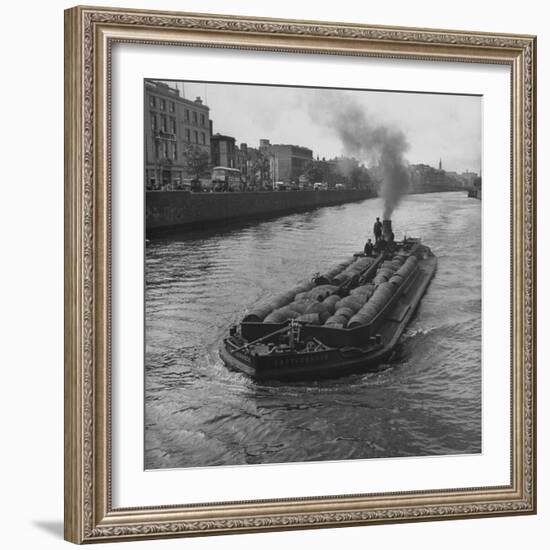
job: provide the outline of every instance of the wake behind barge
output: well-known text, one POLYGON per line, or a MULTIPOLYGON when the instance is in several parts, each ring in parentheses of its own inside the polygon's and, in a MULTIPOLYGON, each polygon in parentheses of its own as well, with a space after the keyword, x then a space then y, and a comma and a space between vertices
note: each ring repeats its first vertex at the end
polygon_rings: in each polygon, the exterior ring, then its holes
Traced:
POLYGON ((429 248, 416 237, 392 242, 391 221, 384 220, 384 239, 389 246, 371 257, 359 252, 323 275, 318 275, 284 294, 253 308, 238 325, 231 327, 229 336, 223 340, 220 350, 221 358, 229 368, 240 371, 258 380, 295 380, 342 376, 348 374, 373 370, 390 355, 410 320, 436 271, 437 260, 429 248))

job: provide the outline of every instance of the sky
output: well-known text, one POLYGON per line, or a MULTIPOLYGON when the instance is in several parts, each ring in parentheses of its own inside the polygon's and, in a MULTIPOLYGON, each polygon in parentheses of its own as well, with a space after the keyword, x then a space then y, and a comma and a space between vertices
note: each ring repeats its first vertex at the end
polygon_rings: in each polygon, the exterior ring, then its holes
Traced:
MULTIPOLYGON (((330 158, 353 153, 357 156, 357 151, 350 151, 342 137, 342 128, 338 128, 338 119, 355 120, 354 116, 346 116, 347 112, 358 114, 365 122, 356 131, 361 132, 365 128, 387 128, 404 136, 405 144, 404 159, 411 164, 422 163, 437 166, 441 157, 444 170, 460 172, 467 171, 481 172, 481 119, 482 97, 474 96, 358 90, 337 90, 333 89, 210 83, 182 81, 185 98, 192 99, 199 95, 209 107, 214 132, 234 136, 238 144, 244 142, 255 148, 261 138, 269 139, 271 143, 284 143, 306 146, 313 150, 315 156, 330 158)), ((369 166, 377 161, 365 153, 360 160, 369 166)))

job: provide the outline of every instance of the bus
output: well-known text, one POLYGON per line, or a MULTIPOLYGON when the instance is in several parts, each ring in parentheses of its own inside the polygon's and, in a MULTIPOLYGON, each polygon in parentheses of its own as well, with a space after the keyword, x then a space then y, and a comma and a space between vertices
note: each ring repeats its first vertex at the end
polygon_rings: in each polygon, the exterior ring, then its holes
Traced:
POLYGON ((241 174, 239 170, 232 168, 219 166, 212 169, 212 175, 211 179, 212 183, 212 190, 217 192, 230 191, 240 191, 242 188, 241 174))

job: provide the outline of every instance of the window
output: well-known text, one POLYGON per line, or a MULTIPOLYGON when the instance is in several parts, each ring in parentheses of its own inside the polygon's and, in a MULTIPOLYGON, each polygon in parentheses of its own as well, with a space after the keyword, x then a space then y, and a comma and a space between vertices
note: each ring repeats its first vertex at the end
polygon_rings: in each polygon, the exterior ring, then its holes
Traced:
POLYGON ((189 109, 185 109, 185 119, 188 123, 190 119, 190 114, 189 109))
POLYGON ((163 132, 167 132, 167 119, 165 115, 162 115, 161 118, 161 131, 163 132))
POLYGON ((177 160, 177 145, 176 143, 172 143, 172 156, 173 160, 177 160))
POLYGON ((191 141, 191 137, 190 130, 188 127, 185 132, 186 134, 186 139, 189 143, 191 141))
POLYGON ((175 118, 170 118, 170 121, 171 133, 176 134, 176 122, 175 118))
POLYGON ((204 146, 206 142, 205 137, 205 133, 203 132, 201 132, 201 142, 204 146))
POLYGON ((169 111, 173 113, 175 109, 175 105, 174 102, 169 102, 169 111))
POLYGON ((205 126, 205 116, 206 115, 202 114, 200 115, 201 125, 201 126, 205 126))
POLYGON ((161 98, 160 103, 160 109, 164 111, 165 109, 166 111, 166 103, 165 99, 161 98))
POLYGON ((156 97, 152 95, 149 98, 150 107, 156 108, 156 97))
POLYGON ((156 157, 159 158, 162 156, 161 144, 162 143, 158 142, 156 144, 156 157))
POLYGON ((167 158, 168 158, 168 142, 166 141, 164 141, 163 145, 164 153, 164 157, 167 158))
POLYGON ((198 131, 194 131, 194 141, 195 143, 199 143, 198 136, 198 131))
POLYGON ((150 112, 151 129, 153 133, 157 131, 157 121, 156 116, 154 112, 150 112))
POLYGON ((197 113, 196 111, 195 111, 193 111, 193 120, 194 124, 197 124, 197 118, 198 120, 197 113))

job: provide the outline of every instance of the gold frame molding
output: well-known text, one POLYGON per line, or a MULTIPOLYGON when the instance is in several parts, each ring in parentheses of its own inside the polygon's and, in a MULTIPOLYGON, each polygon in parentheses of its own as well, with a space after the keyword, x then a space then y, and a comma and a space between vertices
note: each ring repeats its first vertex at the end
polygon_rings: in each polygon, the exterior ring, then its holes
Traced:
POLYGON ((78 543, 251 532, 536 513, 535 353, 536 345, 536 205, 535 152, 536 40, 534 36, 374 26, 352 24, 87 7, 74 7, 65 12, 65 492, 65 539, 78 543), (512 200, 512 263, 511 482, 508 486, 362 495, 125 509, 113 509, 111 502, 110 429, 110 84, 111 45, 118 42, 226 48, 502 64, 511 67, 512 162, 511 169, 512 200))

